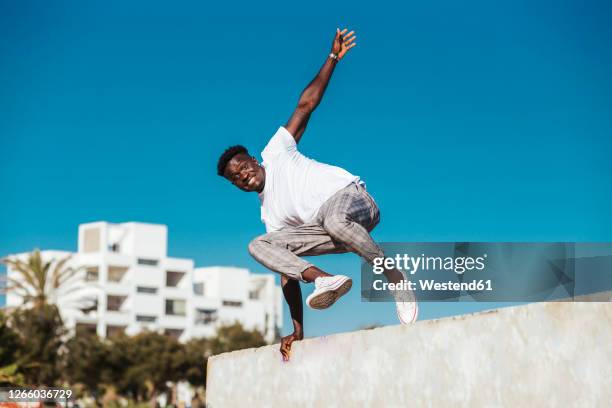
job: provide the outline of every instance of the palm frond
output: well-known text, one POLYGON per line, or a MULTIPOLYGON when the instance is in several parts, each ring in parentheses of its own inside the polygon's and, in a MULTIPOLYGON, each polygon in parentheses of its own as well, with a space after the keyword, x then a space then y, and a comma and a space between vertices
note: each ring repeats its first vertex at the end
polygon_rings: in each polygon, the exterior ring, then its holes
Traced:
POLYGON ((78 281, 74 279, 82 269, 83 268, 71 268, 62 272, 58 277, 57 282, 56 280, 57 286, 54 286, 54 289, 56 289, 71 282, 76 282, 78 281))
POLYGON ((61 278, 61 276, 69 270, 71 268, 64 269, 65 264, 70 260, 72 256, 68 256, 63 259, 55 263, 52 274, 51 273, 52 281, 52 287, 55 288, 59 287, 61 278))
POLYGON ((30 268, 28 263, 22 261, 18 259, 6 259, 5 264, 15 271, 22 275, 23 279, 27 282, 33 287, 36 287, 36 283, 37 281, 33 272, 30 268))
POLYGON ((0 291, 0 294, 6 295, 10 293, 14 293, 17 296, 22 298, 23 299, 26 297, 30 296, 30 292, 26 291, 21 288, 17 287, 8 287, 0 291))
POLYGON ((17 288, 22 289, 27 292, 29 292, 32 290, 30 289, 29 289, 25 286, 18 280, 11 277, 9 277, 7 281, 7 290, 9 290, 9 288, 13 288, 13 287, 17 288))

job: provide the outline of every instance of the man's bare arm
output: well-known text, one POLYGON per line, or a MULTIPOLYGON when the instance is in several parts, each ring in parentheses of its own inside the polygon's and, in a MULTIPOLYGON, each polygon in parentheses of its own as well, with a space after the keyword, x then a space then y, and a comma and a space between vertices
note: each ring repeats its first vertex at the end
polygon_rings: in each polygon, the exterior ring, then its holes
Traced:
POLYGON ((331 54, 326 60, 316 76, 308 85, 301 94, 297 107, 285 127, 298 143, 302 136, 312 113, 320 103, 336 65, 344 56, 348 50, 356 45, 354 31, 347 33, 348 29, 341 30, 337 29, 332 45, 331 54))
POLYGON ((290 356, 291 345, 294 341, 303 339, 303 308, 301 290, 299 281, 290 279, 283 275, 281 275, 281 285, 283 294, 288 304, 294 328, 294 332, 291 334, 282 338, 280 349, 284 361, 288 361, 290 356))

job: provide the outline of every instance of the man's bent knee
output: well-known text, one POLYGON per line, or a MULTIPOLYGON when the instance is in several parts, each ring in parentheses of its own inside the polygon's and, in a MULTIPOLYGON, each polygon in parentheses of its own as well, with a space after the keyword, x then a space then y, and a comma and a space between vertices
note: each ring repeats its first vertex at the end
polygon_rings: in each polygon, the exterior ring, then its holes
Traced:
POLYGON ((254 238, 248 245, 248 250, 254 259, 271 270, 292 279, 303 281, 301 274, 302 271, 313 265, 293 254, 285 248, 279 245, 279 240, 274 238, 274 232, 254 238))
POLYGON ((251 241, 248 245, 248 250, 251 255, 255 258, 258 259, 259 255, 264 247, 271 245, 269 241, 265 239, 265 235, 262 235, 257 237, 251 241))
POLYGON ((269 249, 273 246, 278 246, 280 242, 279 237, 277 232, 270 232, 263 235, 261 235, 253 239, 248 245, 248 249, 250 254, 256 258, 257 258, 257 254, 269 249))

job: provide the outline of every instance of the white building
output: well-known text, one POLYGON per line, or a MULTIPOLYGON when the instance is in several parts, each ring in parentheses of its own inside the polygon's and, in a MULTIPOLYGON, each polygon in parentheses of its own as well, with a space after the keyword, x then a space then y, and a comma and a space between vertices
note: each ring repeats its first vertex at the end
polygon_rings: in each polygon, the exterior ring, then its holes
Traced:
MULTIPOLYGON (((83 268, 73 283, 79 288, 69 295, 58 297, 57 304, 67 327, 89 329, 101 336, 109 336, 122 331, 130 335, 145 329, 164 332, 177 337, 182 341, 195 337, 213 336, 218 326, 239 321, 245 328, 260 330, 267 341, 272 341, 282 325, 282 291, 274 283, 273 274, 251 274, 247 269, 217 266, 194 269, 194 260, 167 257, 167 229, 165 225, 146 224, 133 222, 118 224, 97 222, 79 225, 78 252, 42 251, 44 260, 61 259, 71 255, 70 265, 83 268)), ((6 297, 7 308, 23 304, 21 297, 9 292, 6 297)), ((16 272, 8 268, 8 277, 17 277, 16 272)), ((24 259, 28 254, 12 255, 24 259)))

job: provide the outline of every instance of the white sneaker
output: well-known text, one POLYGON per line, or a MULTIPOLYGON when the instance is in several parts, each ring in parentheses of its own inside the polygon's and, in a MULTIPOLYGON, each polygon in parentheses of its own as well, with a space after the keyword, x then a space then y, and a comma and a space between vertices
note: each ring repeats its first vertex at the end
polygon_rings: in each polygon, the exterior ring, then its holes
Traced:
POLYGON ((398 296, 396 296, 396 307, 397 315, 399 319, 402 324, 407 325, 414 323, 418 318, 418 304, 414 295, 413 291, 404 291, 398 296))
POLYGON ((349 277, 341 275, 334 275, 336 276, 324 277, 319 277, 314 280, 315 290, 307 297, 306 302, 308 306, 314 309, 325 309, 329 307, 350 290, 352 286, 352 281, 349 277))

